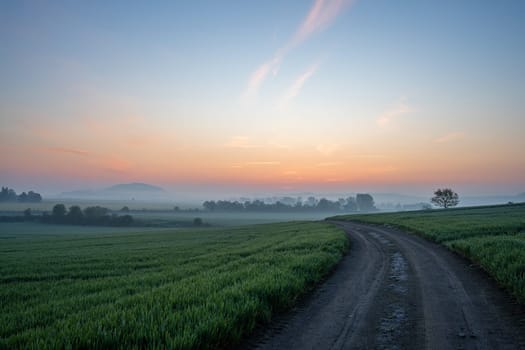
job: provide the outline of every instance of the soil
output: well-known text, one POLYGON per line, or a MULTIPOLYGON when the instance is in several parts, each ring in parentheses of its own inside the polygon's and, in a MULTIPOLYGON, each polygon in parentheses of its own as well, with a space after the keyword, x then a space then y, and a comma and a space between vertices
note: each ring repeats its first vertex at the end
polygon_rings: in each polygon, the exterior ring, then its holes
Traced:
POLYGON ((332 274, 317 288, 302 300, 296 308, 278 317, 267 327, 257 330, 253 336, 242 344, 240 348, 259 349, 411 349, 525 349, 525 307, 519 305, 481 269, 442 246, 396 229, 345 222, 335 222, 346 231, 351 242, 351 248, 332 274))

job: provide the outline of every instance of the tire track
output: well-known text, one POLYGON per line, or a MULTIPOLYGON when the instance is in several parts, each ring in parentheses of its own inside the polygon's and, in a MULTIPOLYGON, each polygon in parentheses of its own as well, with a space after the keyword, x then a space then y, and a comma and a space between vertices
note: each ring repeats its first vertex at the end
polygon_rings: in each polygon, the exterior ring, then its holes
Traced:
POLYGON ((445 248, 416 236, 394 229, 344 222, 337 222, 347 233, 351 241, 351 249, 324 283, 308 296, 293 310, 276 318, 268 327, 259 330, 239 347, 253 349, 488 349, 525 349, 525 315, 523 307, 518 306, 489 279, 485 274, 445 248))

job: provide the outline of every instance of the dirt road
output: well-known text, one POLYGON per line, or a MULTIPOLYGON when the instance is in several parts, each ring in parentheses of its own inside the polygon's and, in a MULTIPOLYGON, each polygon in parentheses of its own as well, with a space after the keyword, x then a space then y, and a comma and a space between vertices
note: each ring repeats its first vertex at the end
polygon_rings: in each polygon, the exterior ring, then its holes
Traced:
POLYGON ((486 349, 525 349, 525 309, 517 305, 488 278, 486 274, 443 247, 415 236, 393 229, 349 223, 339 223, 346 231, 352 242, 351 248, 332 275, 294 310, 276 319, 267 329, 260 331, 242 347, 258 349, 486 349))

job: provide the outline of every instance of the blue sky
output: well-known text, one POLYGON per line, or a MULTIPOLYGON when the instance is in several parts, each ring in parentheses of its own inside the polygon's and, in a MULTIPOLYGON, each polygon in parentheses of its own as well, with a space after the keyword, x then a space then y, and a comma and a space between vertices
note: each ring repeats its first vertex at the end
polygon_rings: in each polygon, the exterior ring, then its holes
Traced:
POLYGON ((448 184, 466 188, 513 192, 525 187, 524 127, 525 91, 525 1, 371 1, 319 0, 250 2, 240 1, 143 2, 115 1, 4 1, 0 3, 0 130, 3 168, 0 181, 16 186, 65 184, 73 188, 81 184, 100 185, 132 179, 178 186, 191 183, 238 183, 284 190, 314 187, 354 188, 358 189, 424 187, 448 184))

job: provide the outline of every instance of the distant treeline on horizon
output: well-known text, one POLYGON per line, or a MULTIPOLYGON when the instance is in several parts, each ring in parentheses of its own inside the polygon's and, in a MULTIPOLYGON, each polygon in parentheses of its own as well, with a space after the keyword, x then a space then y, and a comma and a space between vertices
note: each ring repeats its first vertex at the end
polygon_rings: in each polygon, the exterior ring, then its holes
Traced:
POLYGON ((14 189, 6 187, 2 187, 0 193, 0 202, 42 202, 42 197, 40 194, 33 191, 23 192, 18 196, 14 189))
POLYGON ((243 202, 222 200, 214 201, 204 201, 203 206, 206 211, 223 211, 238 212, 242 211, 251 212, 308 212, 317 211, 336 212, 340 211, 351 212, 365 212, 378 210, 376 209, 373 197, 369 194, 357 194, 355 197, 351 196, 333 201, 325 198, 318 199, 312 196, 307 198, 304 202, 301 198, 295 199, 291 198, 285 202, 280 200, 272 203, 266 203, 259 199, 251 201, 248 200, 243 202))

